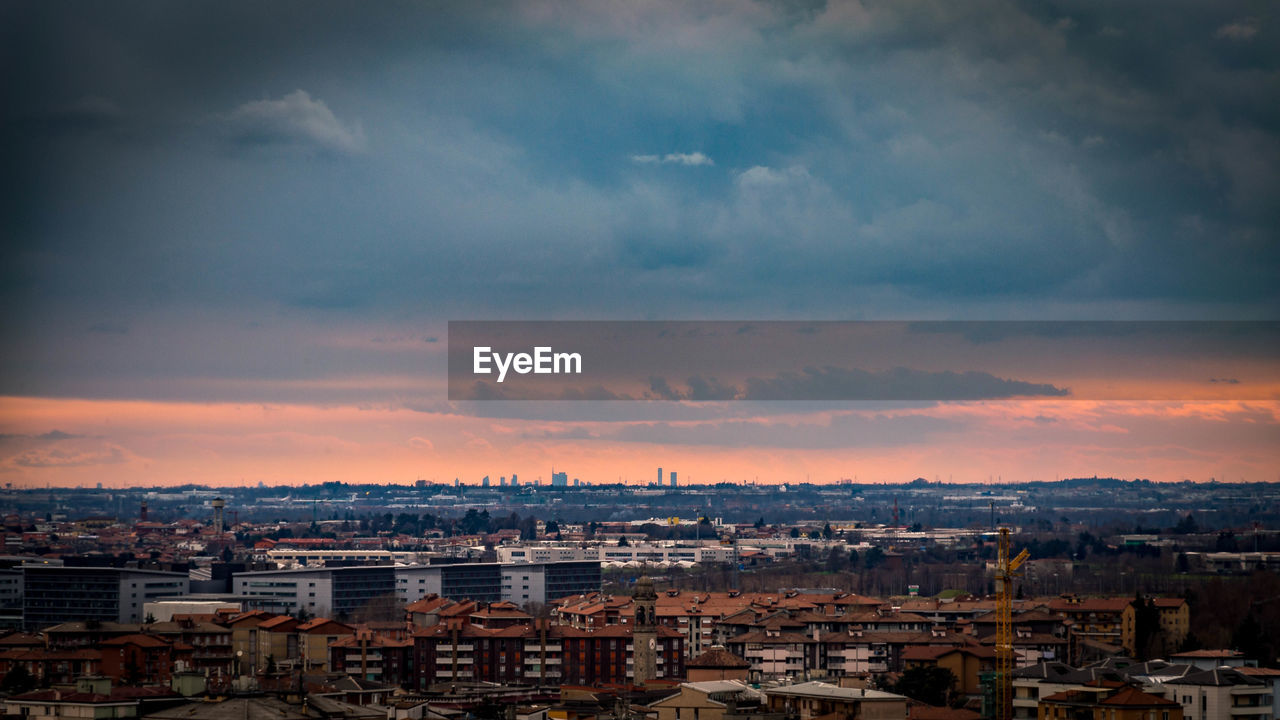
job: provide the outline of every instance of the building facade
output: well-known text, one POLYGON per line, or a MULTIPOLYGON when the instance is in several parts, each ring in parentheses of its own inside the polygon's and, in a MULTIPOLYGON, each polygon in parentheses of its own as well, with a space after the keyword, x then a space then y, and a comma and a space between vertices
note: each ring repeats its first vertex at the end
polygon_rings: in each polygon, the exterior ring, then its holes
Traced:
POLYGON ((144 619, 144 603, 158 598, 185 595, 189 592, 189 581, 186 573, 179 573, 121 568, 49 566, 23 566, 23 625, 28 628, 41 628, 66 622, 90 620, 140 624, 144 619))

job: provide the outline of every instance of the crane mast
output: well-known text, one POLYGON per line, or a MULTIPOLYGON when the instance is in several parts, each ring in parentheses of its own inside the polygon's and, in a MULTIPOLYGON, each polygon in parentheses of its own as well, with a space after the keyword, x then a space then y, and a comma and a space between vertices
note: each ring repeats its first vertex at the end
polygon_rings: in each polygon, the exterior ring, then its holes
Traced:
POLYGON ((999 540, 995 578, 996 598, 996 720, 1010 720, 1012 716, 1012 675, 1014 659, 1012 615, 1013 585, 1012 581, 1016 571, 1030 555, 1025 548, 1016 557, 1010 558, 1010 529, 1002 526, 999 530, 999 540))

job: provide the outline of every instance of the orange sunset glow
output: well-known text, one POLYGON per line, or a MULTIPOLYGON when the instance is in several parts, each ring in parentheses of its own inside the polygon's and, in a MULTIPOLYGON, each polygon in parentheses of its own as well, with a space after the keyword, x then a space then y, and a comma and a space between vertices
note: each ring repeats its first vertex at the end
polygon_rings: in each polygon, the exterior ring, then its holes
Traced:
POLYGON ((312 406, 293 404, 199 403, 6 397, 0 400, 0 430, 9 439, 2 480, 19 486, 64 485, 286 484, 333 481, 410 483, 417 479, 474 483, 484 475, 511 475, 547 482, 553 466, 591 483, 648 482, 655 465, 679 469, 687 482, 834 482, 844 477, 864 482, 901 481, 919 476, 961 482, 1040 480, 1107 473, 1158 480, 1266 480, 1280 458, 1280 404, 1272 402, 1184 402, 1019 401, 948 404, 934 407, 887 410, 840 409, 788 412, 781 403, 758 415, 699 420, 628 421, 624 407, 616 421, 555 421, 476 417, 459 411, 421 412, 401 407, 312 406), (873 427, 895 423, 894 437, 866 437, 873 427), (745 438, 739 447, 726 439, 745 438))

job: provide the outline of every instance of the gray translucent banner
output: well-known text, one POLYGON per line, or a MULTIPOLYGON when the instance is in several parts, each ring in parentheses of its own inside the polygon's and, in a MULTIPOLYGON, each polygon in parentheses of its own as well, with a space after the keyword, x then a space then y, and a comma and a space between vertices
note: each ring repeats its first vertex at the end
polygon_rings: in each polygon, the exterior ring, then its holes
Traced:
POLYGON ((834 401, 968 401, 1024 399, 1241 401, 1280 399, 1280 322, 945 322, 452 321, 448 331, 449 396, 451 400, 649 400, 714 402, 737 400, 834 401))

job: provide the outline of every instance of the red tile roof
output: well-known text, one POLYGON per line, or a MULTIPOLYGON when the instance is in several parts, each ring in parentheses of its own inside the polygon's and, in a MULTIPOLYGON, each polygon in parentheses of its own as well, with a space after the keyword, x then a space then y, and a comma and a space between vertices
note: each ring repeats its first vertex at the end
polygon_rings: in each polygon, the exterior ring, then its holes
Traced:
POLYGON ((149 648, 170 647, 170 644, 164 640, 152 635, 138 634, 130 634, 101 641, 98 645, 107 646, 134 645, 140 647, 149 648))

